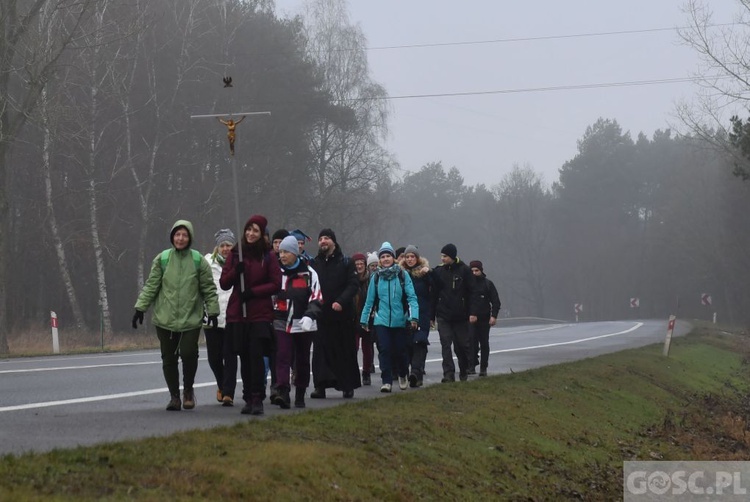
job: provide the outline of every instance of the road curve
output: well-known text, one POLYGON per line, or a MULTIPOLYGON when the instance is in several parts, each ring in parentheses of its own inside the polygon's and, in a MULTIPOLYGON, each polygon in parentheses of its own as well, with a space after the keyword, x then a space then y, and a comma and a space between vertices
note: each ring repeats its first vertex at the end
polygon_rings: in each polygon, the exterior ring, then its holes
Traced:
MULTIPOLYGON (((169 412, 163 410, 169 397, 163 379, 159 352, 154 350, 131 352, 7 359, 0 361, 0 454, 19 454, 31 451, 39 452, 112 441, 167 435, 178 431, 207 428, 260 419, 239 414, 241 405, 230 408, 220 406, 215 400, 215 385, 202 348, 196 383, 197 408, 191 411, 169 412)), ((571 324, 534 325, 493 328, 490 335, 491 352, 489 374, 500 374, 585 358, 664 341, 667 325, 664 320, 638 320, 571 324)), ((356 389, 354 400, 344 400, 339 392, 329 391, 327 400, 306 399, 307 410, 282 410, 266 401, 264 418, 334 406, 388 395, 379 393, 380 375, 373 375, 373 386, 356 389)), ((425 385, 436 384, 442 377, 439 337, 433 330, 426 368, 425 385)), ((675 336, 685 335, 690 329, 689 323, 677 321, 675 336)), ((419 392, 414 389, 401 391, 395 386, 394 392, 419 392)))

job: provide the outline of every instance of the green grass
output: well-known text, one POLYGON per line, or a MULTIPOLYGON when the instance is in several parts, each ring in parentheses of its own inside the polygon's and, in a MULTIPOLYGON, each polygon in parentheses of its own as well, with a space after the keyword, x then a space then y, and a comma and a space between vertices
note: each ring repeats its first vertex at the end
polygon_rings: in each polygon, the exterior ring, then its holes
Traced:
POLYGON ((0 500, 163 499, 321 500, 614 500, 622 498, 622 461, 627 460, 746 459, 750 450, 744 440, 748 404, 744 398, 748 389, 747 338, 734 334, 718 334, 702 328, 686 338, 675 339, 669 359, 662 356, 658 345, 567 364, 462 383, 438 385, 385 398, 212 430, 181 433, 174 436, 0 459, 0 500))

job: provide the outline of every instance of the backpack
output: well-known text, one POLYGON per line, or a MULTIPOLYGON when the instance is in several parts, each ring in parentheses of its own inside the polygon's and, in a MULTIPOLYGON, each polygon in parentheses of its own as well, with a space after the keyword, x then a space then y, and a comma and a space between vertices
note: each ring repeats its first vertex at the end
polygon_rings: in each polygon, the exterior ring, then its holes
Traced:
MULTIPOLYGON (((160 256, 160 261, 162 270, 162 274, 166 269, 169 258, 173 250, 174 249, 170 248, 163 251, 160 256)), ((191 253, 193 258, 194 263, 196 272, 199 272, 202 256, 197 250, 191 249, 191 253)))
MULTIPOLYGON (((404 313, 408 318, 409 310, 409 306, 406 294, 405 287, 404 270, 400 269, 397 274, 402 290, 402 304, 404 313)), ((378 285, 380 274, 376 271, 375 278, 375 292, 376 296, 374 300, 373 305, 372 311, 375 312, 378 310, 379 303, 378 290, 378 285)))

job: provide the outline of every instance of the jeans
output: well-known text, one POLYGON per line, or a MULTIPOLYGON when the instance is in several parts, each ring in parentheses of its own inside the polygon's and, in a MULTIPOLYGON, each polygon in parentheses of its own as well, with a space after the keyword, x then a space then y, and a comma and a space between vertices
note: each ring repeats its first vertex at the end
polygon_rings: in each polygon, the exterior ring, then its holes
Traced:
POLYGON ((407 368, 405 364, 407 348, 407 333, 405 328, 391 328, 383 326, 375 326, 378 341, 378 345, 382 382, 385 384, 393 384, 394 373, 400 377, 406 377, 407 368), (392 367, 394 361, 397 366, 396 369, 392 367))

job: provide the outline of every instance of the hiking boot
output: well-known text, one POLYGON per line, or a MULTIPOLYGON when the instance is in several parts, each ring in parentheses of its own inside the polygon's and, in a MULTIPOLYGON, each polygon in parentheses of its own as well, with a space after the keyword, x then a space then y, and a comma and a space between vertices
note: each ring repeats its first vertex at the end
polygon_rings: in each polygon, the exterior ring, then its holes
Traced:
POLYGON ((420 377, 420 379, 418 379, 416 383, 416 387, 422 387, 423 385, 423 381, 420 377))
POLYGON ((181 410, 181 406, 182 404, 180 399, 179 394, 172 394, 171 393, 171 398, 166 408, 167 411, 179 411, 181 410))
POLYGON ((478 376, 481 377, 486 377, 487 375, 487 368, 481 368, 478 376))
POLYGON ((401 376, 398 378, 399 382, 399 388, 402 390, 406 390, 408 385, 407 382, 407 378, 405 377, 401 377, 401 376))
POLYGON ((187 410, 193 409, 196 405, 196 401, 193 389, 191 388, 189 389, 185 389, 183 393, 183 408, 187 410))
POLYGON ((362 385, 366 386, 370 386, 371 384, 371 380, 370 373, 368 372, 363 372, 362 375, 362 385))
POLYGON ((415 374, 412 374, 408 376, 409 381, 409 385, 411 388, 415 388, 418 386, 417 383, 419 379, 418 378, 415 374))
POLYGON ((295 399, 294 404, 295 408, 306 408, 305 399, 305 395, 306 389, 301 387, 297 387, 295 391, 295 399))
POLYGON ((442 378, 441 383, 446 383, 455 382, 455 376, 452 374, 447 374, 442 378))
POLYGON ((222 406, 226 407, 230 407, 233 406, 233 397, 228 395, 223 395, 222 402, 222 406))
POLYGON ((275 404, 279 405, 283 409, 289 409, 291 404, 290 399, 289 389, 285 388, 279 390, 275 404))
POLYGON ((392 388, 392 385, 388 383, 384 383, 381 387, 380 392, 383 393, 390 393, 392 388))
POLYGON ((270 391, 269 399, 269 403, 281 406, 280 390, 275 387, 272 387, 270 391))
POLYGON ((354 391, 352 390, 346 390, 348 391, 343 391, 343 398, 348 399, 354 398, 353 397, 354 395, 354 391))
POLYGON ((252 415, 260 415, 264 414, 262 399, 258 396, 252 396, 249 402, 247 402, 241 411, 241 414, 252 415))
POLYGON ((467 375, 476 375, 476 368, 474 367, 470 367, 467 371, 467 375))
POLYGON ((223 395, 221 389, 217 389, 216 394, 216 398, 219 403, 223 403, 223 395))
POLYGON ((251 410, 250 415, 260 415, 264 414, 263 399, 259 396, 253 396, 251 399, 251 410))
POLYGON ((461 372, 459 375, 460 382, 461 381, 467 381, 468 379, 468 374, 465 372, 461 372))
POLYGON ((326 397, 326 389, 324 388, 315 388, 313 392, 311 393, 310 397, 314 399, 325 399, 326 397))

